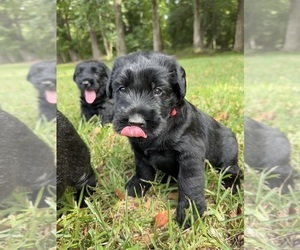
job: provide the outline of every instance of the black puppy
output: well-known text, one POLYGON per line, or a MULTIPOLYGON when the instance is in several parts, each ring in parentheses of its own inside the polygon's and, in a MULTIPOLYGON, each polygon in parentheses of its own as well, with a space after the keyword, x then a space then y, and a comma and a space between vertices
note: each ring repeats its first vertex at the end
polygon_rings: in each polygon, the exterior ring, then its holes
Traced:
POLYGON ((231 175, 231 177, 224 180, 225 187, 233 186, 233 192, 237 191, 235 186, 239 184, 238 148, 236 139, 232 132, 199 110, 184 99, 186 92, 186 81, 184 69, 178 65, 174 58, 160 53, 150 52, 137 52, 118 58, 113 65, 110 82, 107 93, 114 96, 115 104, 115 114, 113 122, 114 128, 120 134, 128 137, 135 155, 136 169, 136 175, 125 185, 130 196, 143 196, 150 187, 149 181, 154 181, 156 168, 176 178, 178 182, 179 196, 177 211, 177 221, 182 225, 185 219, 185 209, 189 207, 189 200, 194 201, 200 214, 205 211, 206 205, 204 193, 205 183, 204 177, 205 167, 205 159, 209 160, 214 167, 231 175))
MULTIPOLYGON (((96 185, 96 178, 92 169, 90 161, 90 153, 88 148, 80 137, 77 132, 73 126, 65 116, 59 111, 57 111, 57 197, 60 198, 63 194, 67 186, 75 188, 77 192, 76 195, 76 200, 78 201, 82 187, 87 185, 95 187, 96 185)), ((87 193, 83 194, 86 195, 87 193)))
POLYGON ((39 109, 39 115, 41 118, 44 117, 49 121, 53 120, 56 115, 56 61, 42 61, 44 62, 39 62, 32 65, 29 72, 27 76, 27 81, 33 84, 39 93, 38 97, 39 109))
POLYGON ((84 61, 78 64, 77 65, 73 77, 73 79, 76 83, 81 93, 80 97, 81 101, 81 109, 82 115, 85 119, 87 121, 94 115, 102 116, 101 117, 102 124, 106 124, 111 122, 113 118, 113 101, 108 98, 106 94, 106 88, 110 74, 109 68, 103 63, 99 61, 92 60, 90 61, 84 61))
POLYGON ((277 175, 277 177, 267 179, 268 183, 271 188, 282 186, 282 193, 287 193, 289 184, 292 188, 295 184, 293 179, 296 172, 290 165, 290 160, 291 148, 288 140, 284 134, 279 130, 266 125, 246 117, 245 120, 245 141, 244 158, 246 163, 251 167, 260 171, 267 170, 271 170, 269 175, 277 175))
MULTIPOLYGON (((6 197, 18 186, 22 186, 28 188, 33 194, 31 198, 34 201, 37 194, 42 187, 56 186, 56 169, 54 163, 54 156, 52 151, 47 144, 41 140, 25 125, 13 116, 2 110, 0 110, 0 173, 0 202, 6 197)), ((40 204, 44 205, 44 199, 48 194, 45 189, 43 198, 40 204)))

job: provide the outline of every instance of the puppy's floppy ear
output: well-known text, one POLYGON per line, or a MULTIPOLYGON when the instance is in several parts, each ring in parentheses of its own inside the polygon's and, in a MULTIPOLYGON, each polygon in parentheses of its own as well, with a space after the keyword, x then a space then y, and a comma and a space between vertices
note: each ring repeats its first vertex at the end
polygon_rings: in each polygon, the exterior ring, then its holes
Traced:
POLYGON ((177 94, 179 98, 179 99, 183 99, 185 97, 186 91, 186 74, 184 68, 179 65, 176 65, 176 68, 172 73, 176 75, 176 76, 173 83, 174 89, 177 94))
POLYGON ((100 72, 102 72, 104 68, 105 74, 107 77, 108 78, 110 77, 110 73, 111 71, 107 66, 107 65, 100 61, 97 61, 97 66, 100 70, 100 72))

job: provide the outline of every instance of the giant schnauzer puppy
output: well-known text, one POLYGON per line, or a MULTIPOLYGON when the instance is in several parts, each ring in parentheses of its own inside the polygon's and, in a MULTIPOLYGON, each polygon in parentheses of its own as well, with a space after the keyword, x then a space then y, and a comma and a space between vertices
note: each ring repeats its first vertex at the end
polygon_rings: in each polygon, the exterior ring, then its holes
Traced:
POLYGON ((249 118, 245 118, 245 140, 244 159, 247 164, 257 170, 261 171, 265 170, 270 171, 270 175, 277 175, 267 180, 270 188, 278 187, 282 185, 282 193, 287 193, 289 184, 292 188, 294 184, 293 178, 296 172, 290 165, 290 160, 291 148, 288 140, 284 134, 279 130, 266 125, 249 118))
MULTIPOLYGON (((157 52, 137 52, 116 59, 113 65, 108 91, 109 95, 114 97, 115 103, 115 113, 113 123, 114 129, 120 134, 128 137, 135 155, 136 173, 126 184, 127 193, 131 196, 143 196, 151 185, 149 181, 154 181, 156 169, 161 170, 177 179, 179 192, 179 197, 177 211, 177 222, 182 225, 185 219, 185 209, 189 207, 189 200, 194 202, 200 215, 206 210, 206 205, 204 193, 205 183, 205 159, 209 160, 212 165, 221 171, 225 171, 228 178, 223 180, 225 187, 232 187, 235 193, 239 182, 238 149, 236 138, 230 130, 196 108, 184 98, 186 93, 186 75, 184 69, 171 57, 157 52)), ((189 222, 185 225, 189 227, 189 222)))
POLYGON ((80 95, 81 103, 81 111, 82 115, 85 119, 87 121, 94 115, 100 116, 103 125, 111 122, 113 117, 113 101, 108 98, 106 94, 106 88, 110 74, 109 68, 103 63, 99 61, 91 60, 89 61, 83 61, 77 65, 73 77, 73 79, 76 83, 81 93, 80 95))
POLYGON ((39 62, 32 65, 29 72, 27 76, 27 81, 33 84, 39 93, 38 97, 39 109, 39 115, 42 119, 44 117, 49 121, 53 120, 56 115, 56 61, 42 61, 44 62, 39 62))
MULTIPOLYGON (((77 202, 80 196, 81 188, 87 185, 92 186, 96 186, 96 178, 92 169, 90 161, 90 153, 88 148, 80 137, 75 129, 68 119, 59 111, 57 111, 57 197, 60 198, 63 194, 67 186, 75 188, 77 192, 76 197, 77 202)), ((87 194, 85 189, 84 195, 87 194)))
MULTIPOLYGON (((0 145, 0 202, 6 197, 18 186, 27 187, 32 194, 30 199, 34 201, 37 194, 41 188, 46 187, 46 189, 50 186, 56 187, 56 168, 54 164, 54 156, 52 151, 49 146, 36 136, 28 127, 13 116, 2 110, 0 110, 0 138, 1 136, 0 145)), ((40 205, 45 206, 44 199, 48 194, 45 189, 43 195, 44 195, 40 205)))

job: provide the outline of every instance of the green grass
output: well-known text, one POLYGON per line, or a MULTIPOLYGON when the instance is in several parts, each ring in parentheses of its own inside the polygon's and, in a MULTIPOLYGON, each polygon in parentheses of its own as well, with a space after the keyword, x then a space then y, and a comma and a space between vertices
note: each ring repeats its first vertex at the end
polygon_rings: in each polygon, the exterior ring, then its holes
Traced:
MULTIPOLYGON (((134 163, 133 156, 127 139, 116 134, 110 126, 100 127, 97 118, 88 123, 80 122, 79 93, 75 84, 72 79, 75 64, 58 65, 58 107, 71 121, 91 150, 92 162, 98 176, 98 185, 93 196, 87 199, 87 208, 81 209, 75 204, 70 191, 66 193, 64 198, 61 202, 62 209, 57 212, 61 215, 57 222, 57 243, 58 249, 242 249, 244 224, 243 215, 243 191, 233 196, 220 185, 221 177, 208 166, 206 181, 206 190, 205 194, 208 208, 205 217, 197 219, 191 228, 186 230, 181 229, 176 222, 174 213, 177 205, 176 191, 178 187, 168 184, 160 184, 158 179, 154 181, 152 187, 144 198, 127 197, 120 199, 115 192, 124 193, 124 186, 126 182, 134 173, 134 163), (158 212, 168 210, 170 220, 163 228, 154 227, 154 219, 158 212)), ((216 117, 222 112, 228 112, 230 118, 220 121, 230 128, 236 134, 239 144, 239 164, 243 167, 242 155, 243 147, 243 57, 239 55, 229 55, 225 56, 201 56, 194 58, 179 59, 180 64, 187 70, 187 99, 199 108, 211 116, 216 117)))
MULTIPOLYGON (((290 142, 292 149, 291 165, 300 173, 300 131, 300 101, 299 97, 300 91, 299 69, 300 55, 278 54, 266 54, 264 55, 250 56, 245 58, 245 114, 251 117, 263 119, 263 122, 279 129, 286 134, 290 142), (272 114, 272 119, 266 117, 263 113, 272 114)), ((270 191, 263 183, 266 178, 265 174, 258 175, 254 170, 247 169, 245 176, 245 247, 248 249, 299 249, 300 221, 298 213, 300 209, 300 198, 299 173, 295 188, 290 194, 281 195, 278 189, 270 191)))
MULTIPOLYGON (((49 249, 55 246, 56 228, 56 208, 55 201, 49 199, 48 202, 50 206, 49 208, 38 209, 36 205, 24 198, 24 194, 23 190, 17 189, 12 196, 1 204, 0 215, 0 249, 49 249)), ((13 64, 9 65, 0 65, 0 76, 1 80, 0 97, 0 108, 15 116, 24 123, 36 134, 55 150, 56 130, 55 123, 43 123, 37 122, 38 113, 36 97, 37 93, 31 84, 26 81, 26 76, 29 69, 30 65, 26 64, 13 64)))

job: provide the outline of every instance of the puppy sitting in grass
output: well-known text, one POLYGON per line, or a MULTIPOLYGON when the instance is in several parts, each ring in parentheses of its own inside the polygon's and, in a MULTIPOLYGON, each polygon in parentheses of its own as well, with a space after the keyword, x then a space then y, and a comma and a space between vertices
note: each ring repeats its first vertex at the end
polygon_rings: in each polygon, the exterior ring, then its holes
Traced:
MULTIPOLYGON (((127 193, 131 196, 143 196, 151 186, 150 181, 154 181, 156 169, 161 170, 177 179, 178 184, 179 196, 177 211, 177 221, 181 226, 185 220, 185 211, 189 206, 189 201, 194 202, 200 215, 206 210, 206 203, 204 194, 205 182, 204 178, 205 166, 205 159, 208 159, 215 168, 226 173, 227 177, 224 181, 225 187, 232 187, 232 191, 236 193, 240 180, 240 170, 238 164, 238 145, 235 137, 230 130, 196 108, 184 98, 186 93, 186 75, 184 69, 171 57, 160 53, 150 52, 137 52, 116 59, 113 65, 110 81, 107 92, 109 96, 114 98, 115 104, 115 113, 113 123, 114 129, 120 134, 128 137, 135 155, 136 173, 126 184, 127 193)), ((185 226, 190 226, 189 218, 185 226)))
MULTIPOLYGON (((61 198, 67 186, 75 188, 76 192, 76 201, 79 201, 80 193, 83 186, 89 186, 96 187, 96 178, 92 169, 90 161, 90 153, 88 148, 80 137, 77 132, 73 126, 65 116, 59 111, 57 111, 57 199, 61 198)), ((84 195, 85 196, 89 193, 85 190, 84 195)))
POLYGON ((81 113, 85 120, 89 121, 93 115, 100 116, 102 124, 106 124, 111 122, 113 117, 113 101, 108 98, 106 94, 106 87, 109 79, 110 71, 108 67, 103 63, 99 61, 92 60, 88 61, 84 61, 78 64, 77 65, 73 77, 74 82, 76 83, 80 91, 81 113))

